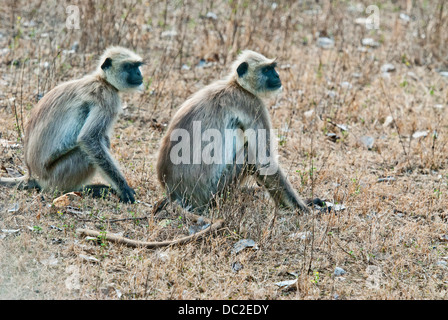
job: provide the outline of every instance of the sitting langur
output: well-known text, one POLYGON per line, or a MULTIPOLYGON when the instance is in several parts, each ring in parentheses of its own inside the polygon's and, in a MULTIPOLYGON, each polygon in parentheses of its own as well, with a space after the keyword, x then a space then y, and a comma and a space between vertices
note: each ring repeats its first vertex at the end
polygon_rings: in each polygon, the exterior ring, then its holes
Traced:
POLYGON ((85 185, 98 172, 107 180, 123 202, 135 202, 134 191, 127 182, 110 152, 110 138, 115 121, 122 108, 119 92, 126 92, 143 89, 143 78, 139 67, 143 64, 141 57, 123 47, 111 47, 106 50, 100 59, 98 68, 95 72, 80 79, 67 82, 59 85, 50 91, 40 100, 26 126, 24 144, 25 162, 29 172, 26 176, 18 178, 1 178, 0 185, 18 186, 20 188, 39 188, 43 190, 66 192, 87 189, 98 195, 110 187, 104 185, 85 185))
POLYGON ((299 197, 278 164, 275 146, 275 138, 271 136, 271 120, 267 109, 261 98, 268 97, 282 89, 282 83, 275 69, 277 63, 253 51, 243 51, 234 64, 228 77, 207 86, 191 96, 180 108, 174 116, 162 141, 158 156, 157 169, 158 179, 167 191, 167 200, 179 202, 184 208, 200 211, 208 208, 218 197, 224 197, 231 188, 241 183, 249 176, 254 176, 259 184, 264 186, 278 205, 306 212, 310 211, 299 197), (264 150, 265 157, 260 156, 260 149, 264 150))

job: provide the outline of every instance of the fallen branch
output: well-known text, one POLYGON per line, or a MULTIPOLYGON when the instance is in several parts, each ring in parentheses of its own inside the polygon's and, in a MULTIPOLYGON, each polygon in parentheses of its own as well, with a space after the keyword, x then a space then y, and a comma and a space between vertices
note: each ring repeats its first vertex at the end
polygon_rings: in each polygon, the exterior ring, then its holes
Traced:
POLYGON ((123 244, 132 247, 145 247, 150 249, 163 247, 168 246, 185 244, 194 241, 198 240, 206 235, 219 229, 224 224, 224 220, 220 219, 216 221, 212 224, 210 219, 198 216, 190 213, 186 213, 185 216, 190 219, 196 222, 200 219, 205 222, 211 224, 210 226, 203 230, 192 235, 181 238, 176 240, 157 242, 150 242, 134 240, 130 239, 93 230, 80 228, 76 230, 77 233, 84 236, 100 237, 103 239, 114 242, 123 244))

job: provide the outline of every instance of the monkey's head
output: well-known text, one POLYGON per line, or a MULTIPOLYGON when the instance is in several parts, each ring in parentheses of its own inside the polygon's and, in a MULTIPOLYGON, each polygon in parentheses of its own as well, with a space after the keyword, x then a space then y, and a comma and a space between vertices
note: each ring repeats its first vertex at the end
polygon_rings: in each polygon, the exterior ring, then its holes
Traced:
POLYGON ((119 91, 143 90, 143 78, 140 67, 143 63, 141 57, 126 48, 120 47, 109 47, 101 57, 98 72, 104 79, 119 91))
POLYGON ((232 67, 232 73, 231 77, 234 78, 239 85, 256 96, 266 97, 279 92, 282 88, 282 84, 279 75, 275 69, 276 65, 275 59, 269 59, 262 55, 253 51, 245 50, 238 57, 232 67))

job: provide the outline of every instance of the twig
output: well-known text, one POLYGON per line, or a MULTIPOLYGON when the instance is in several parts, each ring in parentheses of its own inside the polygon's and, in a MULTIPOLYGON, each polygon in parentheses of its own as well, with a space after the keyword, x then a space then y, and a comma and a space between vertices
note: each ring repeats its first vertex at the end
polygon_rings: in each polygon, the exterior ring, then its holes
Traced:
MULTIPOLYGON (((203 230, 192 235, 175 240, 156 242, 150 242, 135 240, 113 235, 107 234, 93 230, 80 228, 76 230, 76 233, 85 236, 101 237, 106 240, 127 245, 131 247, 136 247, 157 248, 175 245, 181 245, 201 239, 206 235, 217 230, 222 227, 224 223, 224 219, 219 219, 213 223, 210 219, 193 214, 189 212, 185 212, 185 217, 196 222, 200 220, 211 225, 203 230)), ((154 207, 153 214, 154 214, 162 210, 168 203, 168 199, 164 198, 161 202, 154 207)), ((127 218, 125 219, 116 219, 116 221, 120 221, 128 219, 137 219, 135 218, 127 218)), ((148 218, 147 216, 142 218, 148 218)))
MULTIPOLYGON (((176 240, 156 242, 150 242, 134 240, 118 236, 107 234, 93 230, 79 228, 75 232, 81 235, 86 236, 100 237, 106 240, 118 243, 124 244, 130 247, 145 247, 150 249, 163 247, 167 246, 180 245, 184 244, 198 240, 202 238, 206 235, 221 228, 224 222, 224 219, 219 219, 207 228, 199 232, 192 235, 181 238, 176 240)), ((189 213, 191 219, 192 218, 199 219, 200 217, 189 213)))

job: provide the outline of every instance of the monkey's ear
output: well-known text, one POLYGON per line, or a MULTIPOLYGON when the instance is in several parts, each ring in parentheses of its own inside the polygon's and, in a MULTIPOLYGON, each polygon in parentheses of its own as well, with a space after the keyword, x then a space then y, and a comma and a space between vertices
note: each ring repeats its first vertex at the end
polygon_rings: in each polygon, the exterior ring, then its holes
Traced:
POLYGON ((248 63, 246 62, 242 62, 237 68, 237 72, 239 77, 242 77, 246 72, 247 74, 248 68, 248 63))
POLYGON ((106 59, 101 66, 101 69, 105 70, 110 67, 112 66, 112 59, 110 58, 106 58, 106 59))

